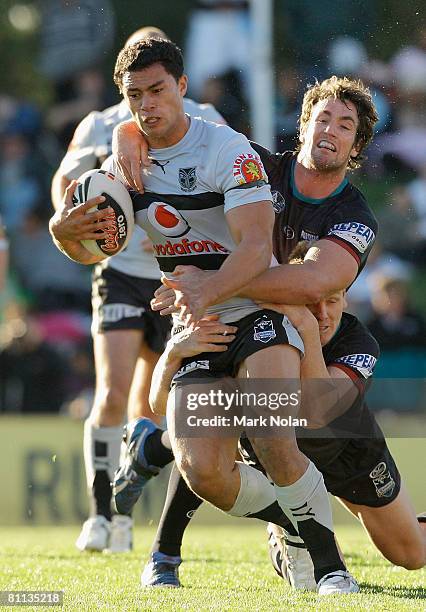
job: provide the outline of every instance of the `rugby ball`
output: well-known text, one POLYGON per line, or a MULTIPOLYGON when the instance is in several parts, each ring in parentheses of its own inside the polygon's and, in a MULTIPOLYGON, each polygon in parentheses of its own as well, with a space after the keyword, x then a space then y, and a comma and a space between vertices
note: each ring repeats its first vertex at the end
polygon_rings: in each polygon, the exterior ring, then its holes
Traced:
POLYGON ((124 184, 112 173, 102 170, 90 170, 80 176, 73 197, 74 206, 84 203, 90 199, 102 195, 106 201, 88 210, 92 212, 109 207, 113 209, 109 219, 110 223, 106 229, 107 237, 97 240, 81 240, 82 245, 91 253, 105 257, 117 254, 127 246, 134 229, 134 212, 131 198, 124 184))

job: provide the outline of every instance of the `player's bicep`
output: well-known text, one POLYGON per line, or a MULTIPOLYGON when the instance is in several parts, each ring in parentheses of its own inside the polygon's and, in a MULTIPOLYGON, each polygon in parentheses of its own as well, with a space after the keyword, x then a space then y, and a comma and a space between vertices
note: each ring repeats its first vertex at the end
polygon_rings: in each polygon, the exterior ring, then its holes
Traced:
POLYGON ((243 240, 249 240, 254 244, 264 243, 269 248, 272 244, 272 233, 275 215, 270 201, 259 201, 259 202, 248 204, 235 208, 231 208, 226 214, 226 220, 233 239, 238 244, 243 240))
POLYGON ((308 251, 304 260, 304 266, 308 266, 311 270, 318 284, 320 285, 319 290, 320 298, 325 297, 335 291, 345 289, 351 285, 357 276, 359 267, 355 258, 345 249, 338 244, 328 240, 321 239, 312 246, 308 251))

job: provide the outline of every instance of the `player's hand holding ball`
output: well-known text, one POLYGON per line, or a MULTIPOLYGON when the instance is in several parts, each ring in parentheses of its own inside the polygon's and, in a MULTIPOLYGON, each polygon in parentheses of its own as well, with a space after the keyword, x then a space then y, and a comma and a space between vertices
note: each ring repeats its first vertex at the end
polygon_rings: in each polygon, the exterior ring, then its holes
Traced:
POLYGON ((78 182, 72 181, 65 194, 63 203, 50 222, 50 230, 55 242, 60 249, 71 258, 81 263, 94 263, 119 252, 126 247, 134 228, 134 215, 132 201, 124 185, 113 174, 100 170, 92 170, 82 175, 78 182))

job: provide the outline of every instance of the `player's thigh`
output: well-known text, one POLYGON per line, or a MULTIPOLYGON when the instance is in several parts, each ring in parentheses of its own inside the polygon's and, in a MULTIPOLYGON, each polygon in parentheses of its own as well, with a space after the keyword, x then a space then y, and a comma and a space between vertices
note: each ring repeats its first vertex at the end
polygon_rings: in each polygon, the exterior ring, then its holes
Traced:
POLYGON ((371 507, 352 503, 340 498, 341 502, 356 516, 361 520, 373 542, 386 558, 395 564, 414 569, 421 567, 426 563, 425 552, 426 548, 425 539, 416 517, 415 511, 404 485, 402 483, 400 492, 394 500, 388 504, 380 507, 371 507))
MULTIPOLYGON (((167 427, 176 463, 181 471, 188 480, 199 480, 205 478, 211 479, 220 478, 224 474, 233 470, 238 442, 238 434, 212 435, 213 431, 210 427, 206 436, 207 429, 202 425, 191 430, 191 435, 187 435, 190 429, 185 420, 186 416, 185 407, 176 402, 176 396, 181 397, 174 387, 169 394, 167 413, 167 427)), ((211 413, 212 418, 217 412, 217 408, 212 408, 211 413)), ((203 417, 208 418, 208 410, 203 411, 203 417)))
POLYGON ((271 379, 287 379, 290 381, 299 381, 300 377, 300 353, 298 349, 293 346, 283 344, 269 347, 252 354, 246 358, 242 366, 246 370, 248 378, 271 379))

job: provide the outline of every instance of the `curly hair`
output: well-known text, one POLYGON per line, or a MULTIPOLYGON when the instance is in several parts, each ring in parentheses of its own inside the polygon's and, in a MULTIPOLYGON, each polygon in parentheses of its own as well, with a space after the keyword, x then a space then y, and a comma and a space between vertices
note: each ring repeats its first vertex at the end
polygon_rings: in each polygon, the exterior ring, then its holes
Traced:
POLYGON ((183 74, 184 68, 182 53, 179 47, 174 43, 169 40, 156 38, 148 38, 124 47, 119 53, 116 62, 114 72, 114 81, 121 92, 123 76, 127 71, 136 71, 145 69, 156 63, 160 63, 169 74, 171 74, 177 82, 183 74))
MULTIPOLYGON (((308 88, 303 98, 302 109, 299 121, 299 139, 301 133, 304 132, 311 117, 313 108, 318 101, 331 98, 338 99, 345 103, 349 101, 353 103, 357 111, 359 121, 354 145, 358 151, 357 155, 349 158, 348 165, 348 169, 353 170, 359 168, 364 158, 362 152, 370 142, 373 136, 374 126, 378 120, 377 112, 373 102, 370 90, 363 84, 361 80, 354 80, 347 77, 341 77, 333 76, 319 83, 317 82, 308 88)), ((299 151, 302 144, 298 144, 299 151)))

